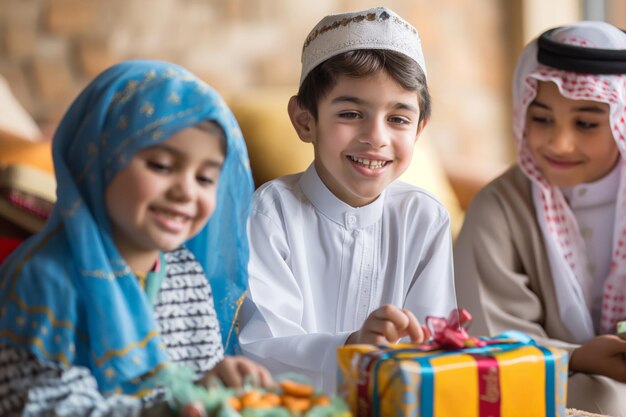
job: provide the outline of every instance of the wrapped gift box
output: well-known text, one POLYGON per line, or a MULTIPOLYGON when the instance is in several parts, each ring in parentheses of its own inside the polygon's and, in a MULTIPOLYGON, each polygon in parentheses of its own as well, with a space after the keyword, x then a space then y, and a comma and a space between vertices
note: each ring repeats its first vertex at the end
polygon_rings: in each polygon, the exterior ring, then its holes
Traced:
POLYGON ((358 417, 372 416, 457 417, 540 417, 566 417, 567 352, 559 349, 537 346, 529 338, 516 339, 506 338, 480 339, 488 344, 482 347, 471 347, 455 350, 435 349, 431 346, 407 345, 395 345, 388 347, 369 345, 350 345, 339 348, 338 353, 340 393, 346 398, 354 415, 358 417))

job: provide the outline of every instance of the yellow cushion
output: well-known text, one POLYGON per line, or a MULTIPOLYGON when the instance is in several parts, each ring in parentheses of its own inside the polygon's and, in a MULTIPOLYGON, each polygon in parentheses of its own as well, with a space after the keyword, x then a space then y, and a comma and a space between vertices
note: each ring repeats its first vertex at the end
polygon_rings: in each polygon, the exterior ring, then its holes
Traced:
POLYGON ((427 127, 426 130, 419 138, 415 148, 413 158, 410 166, 400 179, 408 183, 418 186, 427 190, 437 197, 449 212, 451 220, 451 231, 454 239, 460 230, 464 217, 464 211, 452 187, 441 162, 440 158, 428 137, 427 127))
POLYGON ((50 141, 30 142, 24 140, 8 139, 0 135, 0 166, 5 165, 16 164, 27 165, 35 167, 52 174, 54 172, 52 158, 50 141))
POLYGON ((287 104, 292 94, 289 90, 272 89, 249 92, 242 96, 232 98, 229 104, 239 123, 248 147, 251 166, 256 186, 283 175, 304 171, 309 165, 313 159, 313 149, 311 145, 300 141, 289 119, 287 111, 287 104))

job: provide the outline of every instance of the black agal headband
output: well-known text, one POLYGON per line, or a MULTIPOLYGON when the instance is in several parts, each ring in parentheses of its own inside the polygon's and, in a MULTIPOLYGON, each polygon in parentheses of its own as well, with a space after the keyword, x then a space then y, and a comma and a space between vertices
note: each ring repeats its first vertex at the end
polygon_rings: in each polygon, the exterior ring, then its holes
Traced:
POLYGON ((560 28, 553 28, 543 33, 538 39, 538 53, 537 58, 540 63, 559 69, 581 73, 598 74, 622 74, 626 73, 626 50, 607 49, 603 49, 584 47, 556 42, 550 38, 553 31, 560 28))

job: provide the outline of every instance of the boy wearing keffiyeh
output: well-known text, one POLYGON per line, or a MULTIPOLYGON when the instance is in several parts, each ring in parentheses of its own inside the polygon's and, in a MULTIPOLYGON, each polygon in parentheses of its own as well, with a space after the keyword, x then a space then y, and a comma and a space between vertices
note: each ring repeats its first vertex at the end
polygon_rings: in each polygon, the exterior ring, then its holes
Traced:
POLYGON ((508 329, 523 330, 539 343, 565 348, 571 352, 568 407, 617 416, 626 415, 626 343, 615 335, 617 322, 626 319, 626 124, 626 34, 606 22, 580 22, 547 31, 528 45, 522 53, 515 73, 513 86, 514 130, 518 153, 518 163, 480 192, 471 205, 454 249, 459 305, 470 310, 474 317, 472 328, 477 335, 494 335, 508 329))

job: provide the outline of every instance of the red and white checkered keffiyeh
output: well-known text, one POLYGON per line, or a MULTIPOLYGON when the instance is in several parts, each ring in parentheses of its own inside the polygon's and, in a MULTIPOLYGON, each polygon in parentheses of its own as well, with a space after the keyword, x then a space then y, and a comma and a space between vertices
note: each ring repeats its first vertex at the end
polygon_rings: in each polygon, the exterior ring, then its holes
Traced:
MULTIPOLYGON (((525 175, 532 181, 537 216, 543 232, 556 290, 561 317, 578 342, 584 342, 595 335, 589 311, 591 306, 585 301, 579 282, 588 282, 587 258, 584 244, 577 222, 560 189, 549 184, 539 168, 530 150, 525 134, 526 111, 529 105, 536 96, 538 81, 555 82, 564 98, 596 101, 609 104, 611 129, 622 158, 620 164, 626 164, 626 75, 598 75, 577 73, 556 69, 537 62, 537 40, 528 45, 522 53, 514 77, 514 132, 518 150, 518 161, 525 175)), ((612 263, 609 274, 604 283, 600 328, 600 333, 615 333, 615 323, 626 318, 626 169, 622 169, 616 204, 612 263)), ((554 31, 551 37, 553 41, 580 46, 607 49, 626 49, 626 34, 609 24, 602 22, 580 22, 554 31)))

